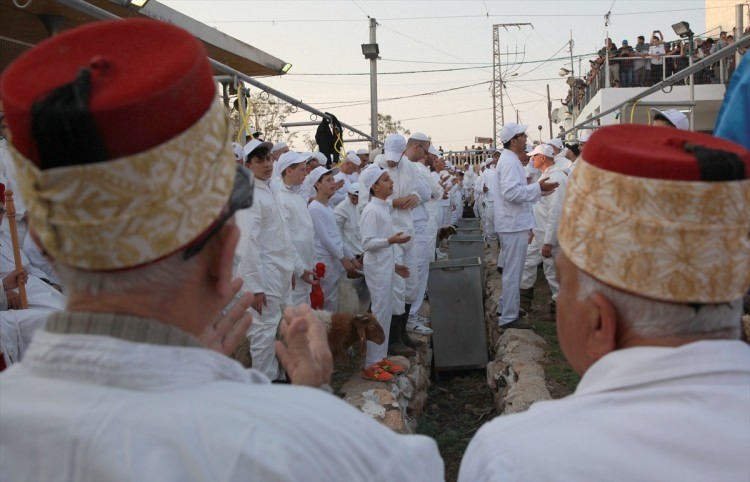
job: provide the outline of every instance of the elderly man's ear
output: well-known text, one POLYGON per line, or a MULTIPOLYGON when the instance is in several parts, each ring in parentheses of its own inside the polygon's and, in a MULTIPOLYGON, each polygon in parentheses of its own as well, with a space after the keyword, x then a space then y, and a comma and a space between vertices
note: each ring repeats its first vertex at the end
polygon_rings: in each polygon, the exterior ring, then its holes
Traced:
POLYGON ((587 322, 589 323, 586 344, 587 355, 595 362, 612 351, 617 347, 618 334, 617 313, 614 306, 605 296, 598 292, 594 292, 588 299, 592 310, 587 322))
POLYGON ((211 249, 207 250, 210 257, 208 261, 208 275, 214 284, 214 288, 217 295, 221 298, 231 298, 232 294, 231 282, 233 278, 233 262, 237 245, 239 240, 240 234, 239 228, 233 223, 227 223, 221 229, 214 238, 211 243, 211 249))

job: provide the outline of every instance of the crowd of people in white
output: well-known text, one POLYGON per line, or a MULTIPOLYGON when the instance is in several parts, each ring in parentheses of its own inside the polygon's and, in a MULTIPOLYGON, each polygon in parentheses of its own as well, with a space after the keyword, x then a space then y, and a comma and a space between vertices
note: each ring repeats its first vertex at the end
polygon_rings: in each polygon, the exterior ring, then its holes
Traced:
POLYGON ((742 299, 750 285, 750 218, 750 153, 747 149, 750 67, 746 59, 737 70, 714 136, 685 131, 674 112, 664 111, 664 126, 623 125, 604 127, 568 146, 555 139, 529 147, 525 126, 509 122, 497 133, 503 148, 485 161, 480 175, 447 165, 426 134, 388 135, 380 152, 347 152, 338 169, 327 168, 328 158, 255 139, 231 149, 229 117, 220 99, 204 47, 190 32, 148 19, 91 23, 56 35, 16 59, 0 77, 9 141, 0 141, 0 177, 17 194, 12 245, 3 221, 0 264, 3 282, 0 339, 4 363, 13 365, 0 375, 0 480, 444 480, 445 472, 436 441, 423 435, 400 435, 329 393, 333 358, 322 325, 307 305, 322 288, 324 308, 337 311, 337 287, 345 277, 365 276, 373 313, 387 335, 383 344, 369 343, 361 376, 382 382, 405 370, 387 354, 413 354, 407 328, 426 335, 431 331, 418 312, 440 228, 456 223, 468 201, 482 218, 487 243, 498 242, 502 287, 496 322, 500 330, 530 328, 521 308, 521 291, 531 289, 540 261, 551 287, 561 350, 581 379, 576 391, 565 399, 536 402, 527 412, 499 416, 479 429, 463 455, 458 480, 750 480, 750 347, 739 339, 742 299), (253 369, 246 369, 228 356, 249 335, 253 369), (29 309, 18 310, 20 288, 25 285, 29 309))

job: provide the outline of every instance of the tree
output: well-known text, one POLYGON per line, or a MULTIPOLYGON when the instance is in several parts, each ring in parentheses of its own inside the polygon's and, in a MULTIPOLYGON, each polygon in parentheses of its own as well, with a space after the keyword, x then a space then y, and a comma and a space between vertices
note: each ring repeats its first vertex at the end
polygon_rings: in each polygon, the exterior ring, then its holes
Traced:
POLYGON ((403 127, 400 121, 394 121, 391 115, 383 114, 378 113, 378 138, 383 141, 388 134, 398 133, 408 137, 411 133, 410 130, 403 127))
POLYGON ((305 133, 303 137, 303 143, 309 152, 317 151, 318 149, 317 141, 310 134, 306 133, 305 133))
MULTIPOLYGON (((297 137, 298 132, 289 132, 281 126, 288 116, 296 112, 298 108, 265 93, 257 92, 250 95, 246 105, 249 105, 249 117, 247 121, 247 127, 262 131, 264 139, 270 142, 277 142, 284 141, 293 147, 293 140, 297 137)), ((235 138, 243 123, 242 117, 237 107, 237 102, 235 98, 230 114, 235 138)))

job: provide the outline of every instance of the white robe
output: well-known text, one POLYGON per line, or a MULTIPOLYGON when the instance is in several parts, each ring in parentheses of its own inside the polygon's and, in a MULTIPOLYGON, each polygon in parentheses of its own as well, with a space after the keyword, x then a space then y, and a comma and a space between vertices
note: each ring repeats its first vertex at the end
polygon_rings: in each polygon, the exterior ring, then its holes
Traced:
MULTIPOLYGON (((306 201, 299 193, 299 188, 290 188, 282 184, 277 197, 282 217, 286 225, 298 258, 298 263, 306 270, 313 271, 315 262, 314 255, 314 230, 312 220, 310 216, 306 201)), ((310 305, 310 293, 313 286, 300 278, 296 278, 294 287, 291 292, 290 304, 297 306, 303 303, 310 305)))
POLYGON ((390 210, 386 201, 376 198, 372 198, 363 211, 361 222, 361 233, 363 245, 365 250, 364 263, 365 280, 370 294, 373 314, 383 328, 385 335, 385 341, 379 345, 368 341, 365 367, 369 367, 387 356, 389 330, 391 321, 393 297, 392 293, 395 274, 395 256, 393 246, 388 242, 388 238, 396 233, 393 228, 390 210))
POLYGON ((353 204, 347 195, 347 198, 338 204, 334 210, 336 218, 336 222, 345 245, 349 251, 354 255, 361 255, 363 252, 360 230, 360 212, 357 205, 353 204))
POLYGON ((420 435, 400 435, 334 396, 313 388, 270 384, 265 376, 215 352, 199 348, 135 343, 104 336, 67 335, 38 331, 23 362, 0 375, 0 434, 0 480, 97 482, 107 480, 160 481, 298 480, 323 481, 384 480, 443 481, 443 463, 434 440, 420 435))
POLYGON ((639 347, 617 350, 599 359, 584 374, 574 394, 562 399, 538 402, 522 413, 499 416, 481 428, 470 443, 463 457, 458 479, 465 482, 485 480, 524 481, 553 480, 578 481, 748 481, 750 475, 750 346, 738 340, 697 341, 678 347, 639 347))

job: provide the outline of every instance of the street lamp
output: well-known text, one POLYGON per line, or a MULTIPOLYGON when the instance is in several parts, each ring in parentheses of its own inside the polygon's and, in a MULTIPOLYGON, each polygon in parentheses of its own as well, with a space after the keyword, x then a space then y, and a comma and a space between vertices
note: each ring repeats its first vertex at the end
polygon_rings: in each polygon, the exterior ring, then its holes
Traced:
POLYGON ((542 133, 543 127, 542 125, 538 125, 539 134, 539 138, 540 144, 542 141, 542 133))
POLYGON ((369 44, 361 44, 362 53, 366 59, 370 60, 374 60, 379 58, 379 47, 377 43, 371 43, 369 44))

